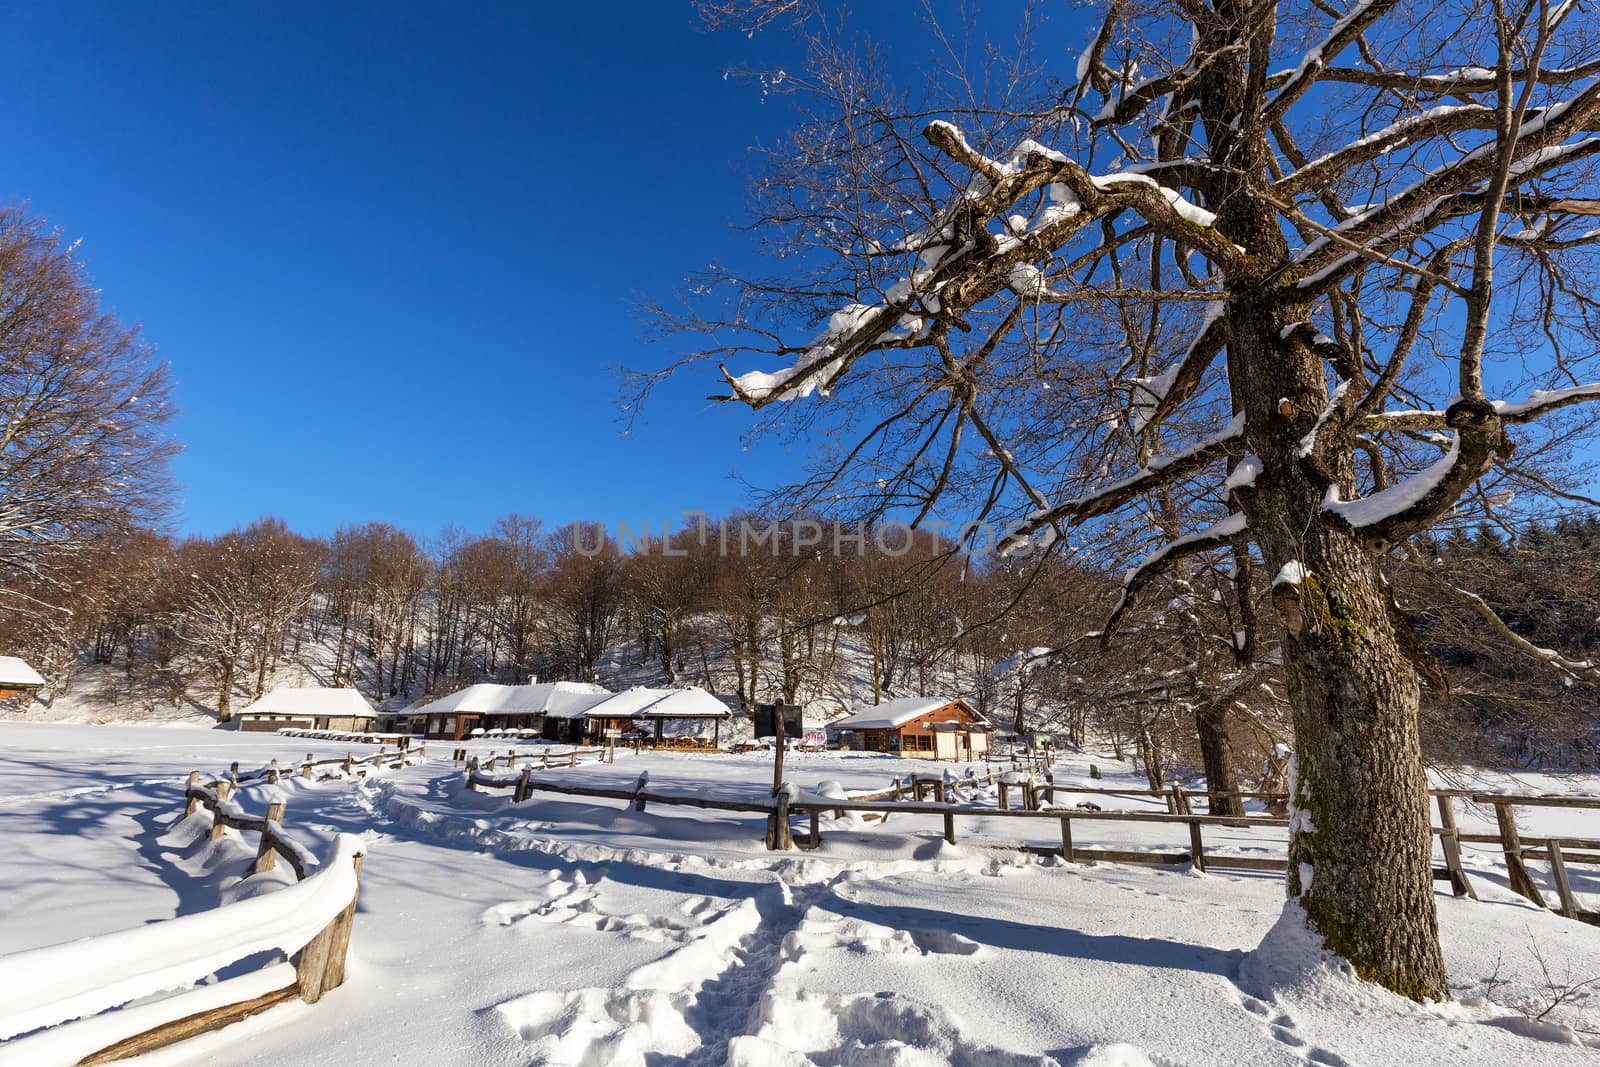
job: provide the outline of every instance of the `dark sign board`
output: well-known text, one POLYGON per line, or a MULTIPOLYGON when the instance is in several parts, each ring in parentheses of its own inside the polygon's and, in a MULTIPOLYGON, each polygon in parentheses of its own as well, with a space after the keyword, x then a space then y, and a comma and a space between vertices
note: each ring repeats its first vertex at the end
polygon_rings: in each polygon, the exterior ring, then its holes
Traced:
POLYGON ((778 709, 782 708, 783 724, 783 732, 786 739, 800 739, 804 732, 801 707, 797 705, 769 704, 756 704, 754 708, 754 734, 756 738, 775 737, 777 733, 776 717, 778 709))

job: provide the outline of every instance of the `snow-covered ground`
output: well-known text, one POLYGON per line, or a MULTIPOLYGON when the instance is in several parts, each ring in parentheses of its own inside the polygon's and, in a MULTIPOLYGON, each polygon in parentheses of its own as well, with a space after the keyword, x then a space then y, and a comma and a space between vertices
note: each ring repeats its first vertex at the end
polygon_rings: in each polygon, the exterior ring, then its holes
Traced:
MULTIPOLYGON (((896 814, 885 826, 825 818, 822 850, 775 855, 761 849, 761 817, 653 804, 647 810, 539 793, 517 806, 503 792, 467 793, 443 746, 428 764, 355 783, 286 781, 289 829, 320 853, 336 832, 360 833, 369 845, 347 983, 315 1005, 290 1004, 151 1058, 169 1063, 782 1064, 1233 1064, 1592 1063, 1600 1046, 1600 984, 1583 988, 1534 1022, 1555 997, 1548 987, 1600 977, 1600 931, 1538 910, 1509 892, 1498 857, 1489 847, 1468 848, 1465 862, 1483 901, 1437 898, 1456 1002, 1421 1007, 1356 984, 1309 953, 1274 876, 1040 859, 1003 846, 1030 839, 1032 821, 962 818, 959 846, 944 844, 936 820, 896 814)), ((267 886, 241 882, 251 851, 210 845, 181 814, 181 783, 187 772, 346 749, 334 743, 182 728, 0 724, 0 953, 197 911, 267 886)), ((621 787, 648 770, 651 791, 755 798, 771 787, 768 757, 620 753, 616 762, 539 776, 621 787)), ((882 788, 893 775, 933 769, 883 757, 833 753, 790 758, 788 778, 803 787, 882 788)), ((1183 847, 1170 828, 1086 823, 1074 831, 1079 846, 1183 847)), ((1600 817, 1528 811, 1523 832, 1600 836, 1600 817)), ((1208 832, 1207 847, 1281 851, 1281 836, 1267 829, 1208 832)), ((1529 790, 1600 791, 1592 778, 1509 783, 1529 790)), ((1141 785, 1129 768, 1097 756, 1105 784, 1141 785)), ((1571 868, 1590 908, 1600 904, 1595 867, 1571 868)), ((1089 783, 1087 758, 1060 766, 1056 780, 1089 783)), ((1462 829, 1493 825, 1492 814, 1461 809, 1462 829)), ((1148 798, 1095 798, 1105 807, 1152 808, 1148 798)), ((243 805, 259 811, 261 790, 244 790, 243 805)))

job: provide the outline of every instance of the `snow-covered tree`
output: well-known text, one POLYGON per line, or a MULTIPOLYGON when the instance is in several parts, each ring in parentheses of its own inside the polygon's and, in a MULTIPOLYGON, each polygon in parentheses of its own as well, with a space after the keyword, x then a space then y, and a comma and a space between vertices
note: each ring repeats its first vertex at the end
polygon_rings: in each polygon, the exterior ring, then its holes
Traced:
POLYGON ((1384 579, 1384 560, 1471 497, 1485 473, 1518 475, 1517 447, 1576 418, 1597 398, 1594 159, 1600 152, 1600 25, 1571 0, 1334 0, 1112 0, 1074 63, 1026 4, 1014 39, 976 39, 929 18, 934 48, 907 92, 894 86, 916 26, 887 51, 852 39, 805 2, 722 2, 705 7, 714 24, 794 25, 808 56, 804 70, 760 71, 764 92, 786 94, 798 119, 753 187, 758 227, 779 263, 770 278, 706 271, 671 322, 700 336, 687 356, 723 362, 728 399, 817 428, 821 463, 798 507, 867 498, 924 515, 933 500, 962 500, 1021 521, 1005 546, 1015 551, 1109 537, 1130 550, 1162 527, 1166 494, 1184 526, 1129 569, 1104 631, 1108 638, 1140 593, 1204 553, 1252 553, 1272 580, 1298 745, 1288 891, 1324 939, 1365 977, 1415 999, 1448 994, 1433 902, 1429 823, 1418 731, 1419 677, 1435 673, 1384 579))

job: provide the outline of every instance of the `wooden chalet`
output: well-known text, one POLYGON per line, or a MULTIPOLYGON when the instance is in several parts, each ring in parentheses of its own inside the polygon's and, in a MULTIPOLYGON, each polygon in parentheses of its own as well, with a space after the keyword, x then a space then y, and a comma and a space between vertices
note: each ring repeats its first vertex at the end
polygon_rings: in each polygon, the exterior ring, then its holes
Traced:
POLYGON ((843 748, 856 751, 876 752, 908 758, 960 760, 982 757, 988 750, 988 721, 964 700, 938 697, 910 697, 891 700, 827 724, 827 729, 839 736, 843 748))
POLYGON ((10 656, 0 656, 0 702, 12 702, 23 711, 30 707, 35 695, 45 684, 45 679, 31 666, 21 658, 10 656))
POLYGON ((270 732, 286 728, 359 732, 372 732, 377 728, 378 716, 366 699, 354 688, 304 687, 282 687, 272 690, 236 714, 241 732, 270 732))

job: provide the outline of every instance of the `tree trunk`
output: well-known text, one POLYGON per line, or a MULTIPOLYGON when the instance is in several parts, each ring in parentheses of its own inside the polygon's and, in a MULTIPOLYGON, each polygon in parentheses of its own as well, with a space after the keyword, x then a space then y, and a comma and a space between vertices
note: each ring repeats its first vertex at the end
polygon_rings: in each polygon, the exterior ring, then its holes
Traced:
POLYGON ((1231 743, 1226 721, 1227 707, 1205 706, 1196 709, 1195 719, 1209 797, 1210 814, 1224 816, 1244 816, 1242 798, 1237 795, 1239 784, 1235 771, 1231 743))
MULTIPOLYGON (((1272 600, 1284 628, 1284 663, 1297 739, 1287 888, 1330 948, 1350 961, 1358 975, 1414 999, 1448 997, 1433 895, 1430 823, 1418 728, 1419 682, 1393 628, 1387 591, 1374 555, 1322 514, 1323 488, 1311 463, 1298 454, 1298 443, 1328 403, 1322 365, 1312 353, 1285 345, 1278 333, 1304 309, 1285 307, 1262 313, 1257 302, 1230 304, 1230 362, 1241 369, 1235 384, 1250 414, 1249 445, 1265 462, 1254 488, 1241 498, 1271 574, 1296 561, 1304 568, 1304 579, 1274 583, 1272 600)), ((1323 472, 1353 496, 1353 472, 1345 467, 1323 472)))
POLYGON ((1310 920, 1332 948, 1351 961, 1359 975, 1415 999, 1446 997, 1447 980, 1439 944, 1433 889, 1430 821, 1417 722, 1419 687, 1415 670, 1401 651, 1387 613, 1387 594, 1374 561, 1347 539, 1324 532, 1306 564, 1310 572, 1297 591, 1275 597, 1287 619, 1286 668, 1297 739, 1292 791, 1289 892, 1300 897, 1310 920))
POLYGON ((219 688, 218 711, 219 724, 231 721, 231 703, 235 669, 234 663, 230 660, 224 664, 219 688))

